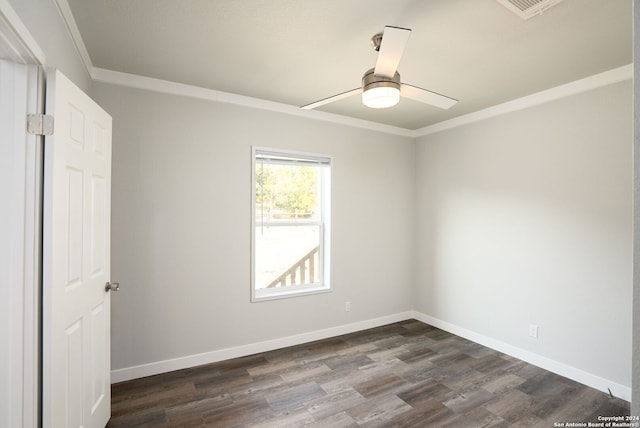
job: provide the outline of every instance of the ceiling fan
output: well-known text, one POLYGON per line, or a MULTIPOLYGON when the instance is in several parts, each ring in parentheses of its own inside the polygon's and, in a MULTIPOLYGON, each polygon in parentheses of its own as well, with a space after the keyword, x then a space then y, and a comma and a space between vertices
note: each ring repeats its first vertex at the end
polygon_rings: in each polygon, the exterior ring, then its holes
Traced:
POLYGON ((383 32, 374 35, 371 39, 371 43, 375 50, 379 52, 375 67, 366 71, 362 78, 362 87, 350 90, 300 107, 304 109, 311 109, 361 93, 363 104, 368 107, 377 109, 392 107, 399 102, 400 96, 408 98, 443 109, 447 109, 459 102, 454 99, 437 93, 401 82, 397 68, 408 40, 411 33, 411 29, 391 26, 386 26, 383 32))

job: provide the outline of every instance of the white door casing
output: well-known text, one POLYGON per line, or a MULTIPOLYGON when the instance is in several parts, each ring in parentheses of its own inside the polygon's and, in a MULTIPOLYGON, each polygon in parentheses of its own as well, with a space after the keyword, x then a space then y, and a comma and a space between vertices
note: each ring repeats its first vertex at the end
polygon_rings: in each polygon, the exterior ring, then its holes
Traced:
POLYGON ((54 134, 45 138, 43 242, 43 427, 104 427, 110 416, 110 294, 104 290, 110 277, 111 117, 92 100, 57 70, 48 70, 46 82, 46 114, 54 116, 54 134))
POLYGON ((40 426, 40 369, 41 249, 42 171, 43 137, 27 134, 25 127, 26 114, 44 112, 43 73, 39 66, 45 63, 45 55, 8 0, 0 0, 0 201, 0 288, 4 295, 0 307, 0 341, 3 345, 0 355, 0 427, 36 428, 40 426))
POLYGON ((38 283, 40 275, 39 238, 40 225, 39 206, 41 145, 36 136, 26 134, 24 124, 27 114, 37 110, 39 102, 38 94, 39 68, 33 65, 18 64, 0 59, 0 199, 3 203, 0 209, 0 289, 4 295, 0 302, 0 342, 4 347, 0 355, 0 426, 33 427, 37 425, 39 410, 39 358, 39 308, 38 283))

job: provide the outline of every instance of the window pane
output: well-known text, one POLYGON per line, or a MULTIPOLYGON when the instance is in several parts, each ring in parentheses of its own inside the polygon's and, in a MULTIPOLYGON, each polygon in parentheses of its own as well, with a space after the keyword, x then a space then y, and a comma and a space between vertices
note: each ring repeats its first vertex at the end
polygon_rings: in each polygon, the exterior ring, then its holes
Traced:
POLYGON ((319 248, 320 244, 320 226, 305 226, 281 226, 263 227, 257 226, 255 230, 255 289, 276 288, 307 284, 318 283, 320 279, 319 248))
POLYGON ((252 184, 254 191, 252 197, 253 219, 252 244, 252 301, 267 300, 304 294, 331 291, 330 277, 331 179, 331 157, 305 153, 287 153, 275 149, 253 148, 254 174, 252 184))
POLYGON ((257 161, 256 166, 256 211, 256 222, 265 222, 281 220, 316 220, 319 215, 319 200, 318 196, 320 179, 320 168, 312 166, 274 164, 257 161))

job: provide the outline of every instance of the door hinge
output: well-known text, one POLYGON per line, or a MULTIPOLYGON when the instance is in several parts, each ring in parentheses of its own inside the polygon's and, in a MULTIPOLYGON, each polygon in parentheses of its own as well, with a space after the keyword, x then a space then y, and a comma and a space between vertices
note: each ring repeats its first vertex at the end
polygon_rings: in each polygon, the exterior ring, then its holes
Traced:
POLYGON ((38 114, 28 114, 27 117, 27 133, 34 135, 41 135, 48 136, 53 135, 54 127, 54 117, 50 115, 38 114))

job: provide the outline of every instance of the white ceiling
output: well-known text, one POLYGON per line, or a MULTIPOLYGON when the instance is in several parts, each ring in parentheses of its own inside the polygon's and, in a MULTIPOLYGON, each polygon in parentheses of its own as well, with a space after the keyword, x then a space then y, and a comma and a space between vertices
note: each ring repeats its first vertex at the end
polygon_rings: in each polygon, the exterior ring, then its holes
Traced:
POLYGON ((362 74, 376 63, 376 54, 368 40, 387 25, 411 28, 412 33, 399 67, 402 81, 459 99, 459 103, 446 112, 405 98, 392 109, 374 110, 363 107, 358 96, 323 106, 321 110, 413 130, 632 63, 632 0, 566 0, 528 21, 519 18, 495 0, 131 0, 67 0, 94 66, 101 68, 181 83, 299 106, 342 92, 359 87, 362 74))

